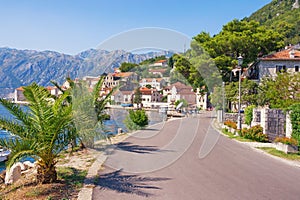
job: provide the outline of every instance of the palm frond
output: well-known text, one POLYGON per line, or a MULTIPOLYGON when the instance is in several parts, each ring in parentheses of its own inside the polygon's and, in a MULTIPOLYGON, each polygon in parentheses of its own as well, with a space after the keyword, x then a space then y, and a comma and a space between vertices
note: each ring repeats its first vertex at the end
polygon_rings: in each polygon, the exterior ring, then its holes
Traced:
POLYGON ((99 80, 94 87, 92 95, 93 95, 93 99, 94 103, 96 102, 99 97, 100 93, 100 91, 102 87, 104 80, 105 77, 103 76, 101 76, 99 80))
POLYGON ((19 105, 5 99, 0 98, 0 102, 14 117, 19 121, 26 125, 28 125, 31 123, 28 120, 28 113, 24 112, 20 106, 19 105))
POLYGON ((21 138, 23 138, 27 136, 27 132, 25 127, 21 124, 15 121, 9 120, 4 118, 0 118, 0 128, 3 129, 4 129, 20 137, 21 138))
POLYGON ((35 156, 36 154, 35 150, 24 150, 19 152, 18 152, 14 154, 11 154, 8 161, 7 160, 6 165, 7 169, 11 168, 12 165, 17 162, 21 160, 22 158, 31 156, 35 156))
POLYGON ((60 92, 64 93, 64 91, 59 84, 55 81, 51 80, 50 82, 56 87, 57 87, 60 92))
POLYGON ((24 95, 26 99, 27 99, 29 103, 29 107, 31 111, 31 115, 29 117, 31 121, 32 119, 32 124, 35 125, 35 129, 39 130, 41 132, 45 132, 44 127, 47 127, 47 122, 48 124, 52 117, 53 119, 53 114, 51 110, 51 94, 44 88, 39 86, 35 83, 34 83, 29 86, 24 87, 24 95))

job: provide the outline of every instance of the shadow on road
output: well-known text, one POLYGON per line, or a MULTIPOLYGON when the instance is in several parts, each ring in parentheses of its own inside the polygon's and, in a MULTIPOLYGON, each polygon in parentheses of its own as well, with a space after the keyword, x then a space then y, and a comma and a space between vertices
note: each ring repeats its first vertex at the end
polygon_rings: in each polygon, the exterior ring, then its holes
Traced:
POLYGON ((119 142, 121 143, 108 145, 99 146, 96 148, 97 150, 105 153, 105 155, 110 155, 114 154, 116 150, 129 152, 133 153, 144 154, 149 154, 155 152, 162 152, 167 150, 162 150, 155 146, 151 146, 137 145, 130 142, 119 142))
POLYGON ((117 144, 116 147, 117 148, 121 150, 135 153, 142 153, 140 154, 150 153, 155 151, 159 151, 160 149, 155 146, 142 146, 130 143, 131 142, 121 142, 117 144))
POLYGON ((171 180, 170 178, 152 177, 143 177, 136 175, 126 175, 122 174, 122 169, 113 172, 100 175, 98 179, 96 184, 100 187, 101 190, 110 189, 108 190, 113 190, 117 192, 122 193, 134 194, 140 196, 149 197, 147 196, 152 196, 151 192, 148 191, 151 190, 159 190, 162 188, 149 184, 154 182, 171 180))

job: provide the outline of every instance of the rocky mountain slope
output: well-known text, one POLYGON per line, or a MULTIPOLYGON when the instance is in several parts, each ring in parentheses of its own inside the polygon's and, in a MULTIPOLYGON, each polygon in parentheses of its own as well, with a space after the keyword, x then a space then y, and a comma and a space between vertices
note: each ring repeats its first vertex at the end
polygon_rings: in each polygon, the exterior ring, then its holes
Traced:
POLYGON ((120 50, 112 51, 111 52, 103 50, 92 49, 82 52, 77 55, 73 56, 50 51, 19 50, 7 48, 0 48, 0 95, 3 95, 13 91, 14 89, 23 85, 27 85, 34 81, 41 85, 51 85, 49 81, 53 80, 62 83, 68 75, 72 78, 81 77, 88 75, 93 76, 97 76, 105 72, 112 72, 114 67, 119 67, 122 62, 127 62, 138 63, 142 61, 156 56, 169 54, 172 52, 166 52, 168 51, 143 54, 134 54, 120 50))

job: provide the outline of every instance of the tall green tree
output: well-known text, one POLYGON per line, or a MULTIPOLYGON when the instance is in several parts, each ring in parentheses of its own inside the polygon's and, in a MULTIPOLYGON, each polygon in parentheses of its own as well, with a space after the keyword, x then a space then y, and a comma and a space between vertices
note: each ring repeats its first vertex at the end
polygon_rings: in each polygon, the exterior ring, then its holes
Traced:
MULTIPOLYGON (((241 81, 241 104, 244 105, 248 106, 251 105, 258 105, 258 84, 250 80, 246 79, 245 79, 241 81)), ((230 108, 232 104, 236 105, 238 104, 239 92, 239 83, 237 82, 229 82, 225 87, 226 96, 227 104, 228 108, 230 108)))
POLYGON ((15 139, 0 139, 0 145, 11 150, 11 154, 7 163, 7 168, 9 168, 15 163, 23 158, 30 156, 34 158, 38 161, 37 176, 37 180, 42 183, 50 183, 57 180, 57 175, 55 166, 57 161, 58 154, 63 150, 69 142, 69 134, 68 134, 70 123, 72 120, 72 107, 64 105, 64 101, 68 98, 68 93, 63 94, 59 99, 53 99, 50 92, 34 83, 24 88, 24 96, 29 103, 28 107, 28 111, 24 111, 20 106, 4 99, 0 99, 0 103, 16 118, 14 120, 1 117, 0 120, 0 125, 2 129, 6 129, 17 136, 15 139))
POLYGON ((133 102, 136 103, 138 108, 140 108, 140 106, 142 102, 142 94, 140 90, 140 87, 139 87, 135 89, 133 102))
POLYGON ((101 137, 101 131, 96 131, 102 129, 101 127, 102 123, 106 116, 105 107, 110 100, 112 93, 118 88, 113 88, 110 92, 103 97, 100 97, 100 93, 105 77, 101 76, 99 80, 94 87, 92 92, 88 91, 88 85, 83 81, 76 83, 71 79, 67 78, 70 86, 67 90, 62 89, 58 84, 52 81, 53 84, 60 89, 63 94, 68 94, 67 98, 65 101, 65 105, 72 107, 72 117, 73 115, 72 125, 70 131, 70 136, 72 139, 72 147, 77 146, 76 141, 80 141, 81 148, 87 146, 92 147, 94 143, 94 139, 97 135, 101 137))
POLYGON ((213 59, 216 65, 220 71, 223 77, 223 81, 228 81, 230 77, 230 72, 237 64, 236 60, 241 54, 244 58, 244 65, 248 64, 255 61, 258 56, 265 55, 280 48, 284 47, 283 35, 271 29, 261 25, 257 22, 253 20, 249 21, 241 20, 243 21, 234 20, 223 26, 222 31, 218 34, 212 37, 207 33, 203 32, 194 37, 194 41, 200 45, 213 59))
POLYGON ((138 66, 137 64, 133 63, 132 63, 123 62, 120 67, 119 69, 123 72, 127 72, 132 70, 133 69, 138 66))
POLYGON ((296 103, 300 102, 300 73, 278 73, 276 78, 264 78, 259 88, 259 104, 262 105, 268 105, 272 108, 280 108, 284 109, 296 103))

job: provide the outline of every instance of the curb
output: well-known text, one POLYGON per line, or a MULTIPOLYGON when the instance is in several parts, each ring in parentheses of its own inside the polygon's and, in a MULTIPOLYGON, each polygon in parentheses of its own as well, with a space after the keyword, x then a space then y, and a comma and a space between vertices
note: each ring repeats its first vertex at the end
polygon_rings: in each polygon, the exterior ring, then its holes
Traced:
MULTIPOLYGON (((236 142, 247 146, 253 150, 260 153, 272 158, 289 165, 295 167, 299 167, 300 169, 300 163, 299 161, 295 161, 289 160, 272 155, 262 150, 257 148, 258 147, 270 147, 275 148, 274 145, 275 144, 269 143, 249 142, 243 142, 233 139, 232 140, 236 142)), ((222 135, 228 138, 229 138, 228 136, 223 133, 220 129, 221 128, 219 125, 219 124, 215 118, 214 120, 211 125, 212 125, 213 128, 222 135)))
POLYGON ((98 173, 98 171, 103 164, 107 158, 107 156, 103 155, 103 152, 101 155, 97 156, 97 158, 96 160, 89 169, 88 172, 88 173, 84 181, 84 185, 82 189, 80 191, 78 195, 78 200, 92 200, 93 190, 93 189, 95 186, 94 180, 96 177, 98 173))

